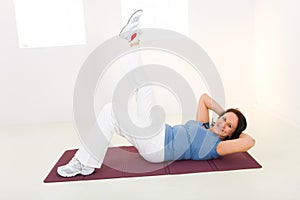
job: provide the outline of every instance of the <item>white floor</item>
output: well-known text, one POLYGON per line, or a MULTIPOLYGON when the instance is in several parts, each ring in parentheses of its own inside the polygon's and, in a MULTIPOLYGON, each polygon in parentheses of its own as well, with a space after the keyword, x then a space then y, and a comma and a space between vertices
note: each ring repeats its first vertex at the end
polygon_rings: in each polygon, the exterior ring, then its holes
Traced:
MULTIPOLYGON (((267 113, 252 109, 245 109, 249 124, 247 132, 256 138, 256 146, 248 152, 264 167, 260 169, 245 170, 222 172, 216 172, 180 175, 102 180, 61 183, 43 183, 44 179, 57 160, 66 149, 78 148, 79 142, 73 123, 64 123, 24 126, 0 127, 1 173, 0 177, 1 185, 0 199, 6 200, 13 199, 40 199, 70 199, 74 200, 81 199, 170 199, 201 199, 205 200, 222 199, 236 199, 243 200, 262 199, 266 200, 275 199, 281 200, 300 199, 300 174, 299 170, 300 160, 299 152, 300 140, 300 131, 267 113)), ((112 144, 127 144, 124 140, 114 136, 112 144)))

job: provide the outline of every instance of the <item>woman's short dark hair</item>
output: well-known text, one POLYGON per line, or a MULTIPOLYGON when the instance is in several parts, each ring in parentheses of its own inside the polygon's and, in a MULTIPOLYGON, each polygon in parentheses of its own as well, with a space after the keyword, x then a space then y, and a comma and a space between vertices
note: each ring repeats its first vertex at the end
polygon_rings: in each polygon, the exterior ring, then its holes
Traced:
POLYGON ((220 117, 222 116, 226 113, 231 112, 235 114, 238 118, 238 124, 235 130, 232 134, 231 136, 227 136, 224 140, 235 139, 239 138, 240 134, 245 130, 247 126, 247 122, 245 117, 242 113, 242 112, 237 109, 231 108, 229 109, 228 109, 219 116, 220 117))

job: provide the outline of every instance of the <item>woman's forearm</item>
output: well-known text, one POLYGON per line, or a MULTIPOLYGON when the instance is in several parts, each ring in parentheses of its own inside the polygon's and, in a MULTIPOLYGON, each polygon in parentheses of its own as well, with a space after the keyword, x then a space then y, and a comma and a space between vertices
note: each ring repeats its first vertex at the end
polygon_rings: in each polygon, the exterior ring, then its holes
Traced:
POLYGON ((202 94, 199 100, 198 105, 197 111, 196 120, 202 122, 202 123, 206 123, 209 122, 210 119, 209 114, 209 110, 211 110, 220 115, 224 112, 224 109, 214 100, 208 95, 205 93, 203 94, 202 94))
POLYGON ((239 138, 231 140, 221 141, 218 145, 217 147, 217 151, 219 155, 225 155, 233 153, 242 152, 244 152, 248 150, 254 146, 255 144, 255 140, 250 136, 244 133, 242 133, 239 138))
POLYGON ((225 110, 213 99, 208 95, 206 93, 204 96, 204 100, 205 104, 207 107, 209 109, 215 112, 216 114, 221 115, 225 110))
POLYGON ((243 140, 247 141, 247 143, 249 147, 250 148, 254 146, 255 144, 255 139, 250 136, 250 135, 243 133, 241 133, 239 137, 241 139, 245 139, 243 140))

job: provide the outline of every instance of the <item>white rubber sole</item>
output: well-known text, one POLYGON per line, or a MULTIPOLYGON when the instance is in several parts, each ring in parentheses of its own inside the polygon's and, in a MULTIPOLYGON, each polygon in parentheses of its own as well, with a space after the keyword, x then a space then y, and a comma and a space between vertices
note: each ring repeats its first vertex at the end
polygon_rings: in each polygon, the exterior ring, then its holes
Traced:
POLYGON ((73 173, 65 173, 59 166, 57 169, 57 172, 60 176, 65 177, 73 177, 77 175, 82 175, 86 176, 92 174, 95 170, 96 169, 92 169, 85 171, 77 171, 73 173))

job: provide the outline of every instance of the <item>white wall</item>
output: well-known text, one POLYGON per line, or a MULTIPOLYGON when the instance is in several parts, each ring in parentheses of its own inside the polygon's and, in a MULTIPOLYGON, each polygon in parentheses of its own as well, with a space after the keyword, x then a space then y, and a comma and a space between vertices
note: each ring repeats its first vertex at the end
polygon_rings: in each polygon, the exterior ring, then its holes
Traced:
MULTIPOLYGON (((109 1, 85 0, 85 16, 88 45, 46 48, 24 49, 18 49, 16 26, 12 1, 4 0, 0 2, 0 10, 2 28, 0 40, 1 44, 0 51, 2 55, 0 61, 0 89, 1 93, 0 100, 0 124, 19 123, 30 123, 60 121, 67 121, 73 119, 72 106, 73 90, 77 74, 82 64, 88 55, 94 48, 113 35, 119 32, 121 25, 121 8, 120 0, 109 1)), ((226 91, 227 102, 232 105, 252 106, 255 98, 253 85, 254 73, 253 67, 254 63, 253 46, 253 1, 242 2, 238 0, 222 1, 223 0, 203 1, 191 0, 189 4, 190 16, 190 36, 204 48, 215 62, 220 72, 226 91)))
POLYGON ((299 115, 300 105, 300 97, 299 93, 300 89, 300 81, 299 77, 300 73, 300 62, 299 58, 300 54, 300 1, 296 0, 256 0, 256 16, 255 20, 256 26, 256 60, 257 82, 256 86, 258 106, 263 109, 271 112, 286 121, 300 128, 300 119, 299 115))
POLYGON ((87 38, 87 45, 44 48, 18 49, 16 24, 14 12, 13 1, 9 0, 2 0, 0 3, 0 20, 1 25, 0 46, 0 114, 0 124, 29 123, 63 121, 68 121, 73 119, 73 113, 72 109, 73 103, 73 92, 75 81, 82 63, 93 49, 107 39, 119 32, 121 25, 121 9, 119 0, 108 1, 104 0, 84 0, 87 38))
MULTIPOLYGON (((203 47, 215 63, 224 83, 227 105, 235 107, 252 107, 256 105, 260 107, 275 113, 290 122, 296 124, 300 124, 300 120, 296 112, 300 107, 300 98, 297 92, 300 88, 298 76, 299 72, 297 55, 300 47, 300 42, 298 37, 300 31, 299 7, 299 2, 295 0, 260 0, 256 1, 248 0, 209 0, 189 0, 189 17, 190 37, 203 47)), ((0 47, 0 124, 29 123, 64 121, 73 120, 72 105, 73 91, 76 78, 82 64, 91 51, 97 46, 118 32, 121 26, 121 8, 120 0, 107 1, 103 0, 84 0, 87 37, 88 45, 29 49, 18 49, 17 36, 13 4, 11 0, 2 0, 0 4, 0 20, 1 24, 0 47)))
POLYGON ((190 28, 190 37, 203 47, 204 49, 213 60, 220 74, 225 88, 226 101, 228 107, 252 107, 255 103, 255 79, 254 28, 254 1, 244 0, 208 0, 190 0, 189 10, 190 28))

